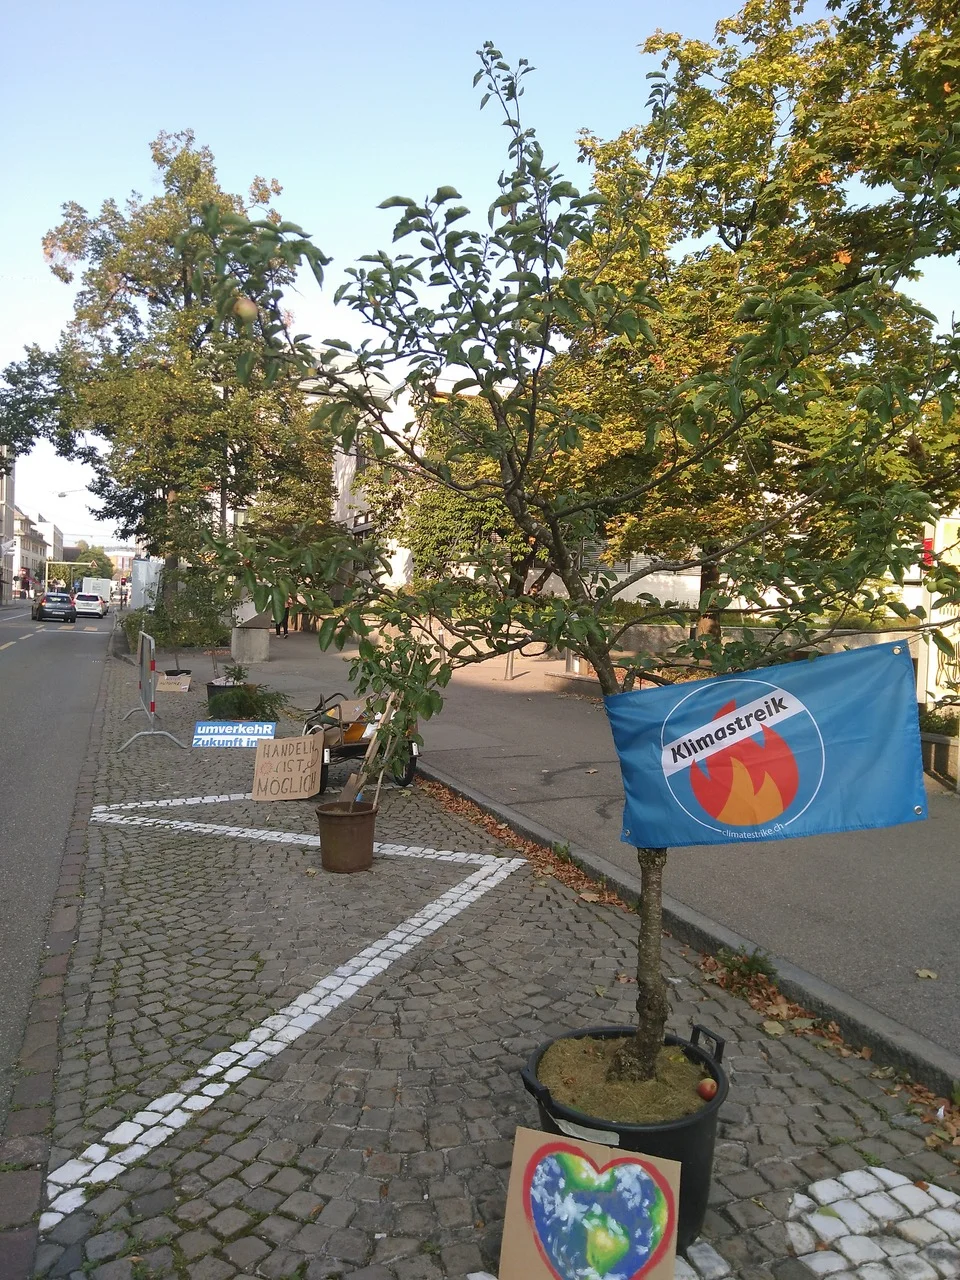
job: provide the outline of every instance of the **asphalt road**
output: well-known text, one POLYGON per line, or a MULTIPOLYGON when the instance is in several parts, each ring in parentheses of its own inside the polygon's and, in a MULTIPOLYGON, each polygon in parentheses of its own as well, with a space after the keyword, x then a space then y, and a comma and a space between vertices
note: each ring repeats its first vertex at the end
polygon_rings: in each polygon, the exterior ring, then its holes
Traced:
POLYGON ((0 608, 0 904, 0 1130, 8 1112, 12 1065, 17 1058, 57 880, 64 842, 72 814, 80 769, 86 751, 113 614, 102 620, 82 617, 76 625, 31 621, 28 601, 0 608))
MULTIPOLYGON (((955 1053, 960 1053, 960 796, 929 782, 929 820, 900 827, 749 845, 704 846, 672 850, 666 864, 665 892, 776 956, 780 956, 955 1053), (937 979, 919 979, 918 968, 937 973, 937 979)), ((619 767, 605 713, 597 700, 544 691, 544 671, 562 667, 518 659, 515 679, 507 682, 502 658, 457 674, 446 691, 442 715, 422 727, 426 760, 447 774, 636 874, 636 851, 620 840, 623 795, 619 767)), ((346 664, 340 654, 320 655, 313 637, 291 635, 290 640, 271 641, 271 662, 256 668, 256 678, 292 694, 297 705, 312 705, 321 690, 347 689, 346 664)))

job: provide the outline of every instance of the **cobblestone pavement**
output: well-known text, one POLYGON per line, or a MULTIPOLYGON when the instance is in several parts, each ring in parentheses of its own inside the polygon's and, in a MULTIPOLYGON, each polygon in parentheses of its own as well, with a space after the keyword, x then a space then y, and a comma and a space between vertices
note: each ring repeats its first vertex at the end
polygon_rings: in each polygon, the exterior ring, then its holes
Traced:
MULTIPOLYGON (((143 738, 119 756, 115 749, 132 730, 118 718, 135 703, 135 673, 127 663, 110 662, 105 681, 105 727, 97 758, 96 805, 145 807, 95 810, 78 894, 71 862, 67 887, 77 908, 72 953, 48 954, 39 991, 51 1012, 27 1032, 54 1029, 29 1049, 0 1157, 0 1278, 29 1275, 38 1193, 44 1188, 35 1274, 101 1280, 272 1278, 426 1280, 495 1270, 515 1125, 537 1126, 535 1109, 521 1088, 517 1068, 540 1040, 574 1026, 631 1021, 632 987, 616 979, 634 966, 635 916, 594 904, 511 859, 510 848, 436 806, 422 791, 386 791, 377 825, 382 849, 371 873, 333 877, 318 870, 313 808, 305 803, 258 805, 240 798, 251 785, 252 751, 181 751, 167 740, 143 738)), ((675 1030, 700 1021, 726 1036, 732 1093, 722 1112, 713 1191, 703 1239, 678 1266, 678 1277, 795 1280, 834 1273, 840 1280, 929 1280, 960 1275, 956 1166, 924 1144, 927 1132, 866 1060, 839 1057, 806 1038, 768 1036, 750 1007, 707 983, 685 948, 665 941, 675 1030)), ((204 709, 198 694, 164 699, 165 726, 182 737, 204 709)))

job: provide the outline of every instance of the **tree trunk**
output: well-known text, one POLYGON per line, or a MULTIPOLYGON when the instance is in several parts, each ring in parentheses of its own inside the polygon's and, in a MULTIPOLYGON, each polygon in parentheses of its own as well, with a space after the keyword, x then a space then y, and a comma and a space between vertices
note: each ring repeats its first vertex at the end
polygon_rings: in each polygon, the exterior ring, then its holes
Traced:
POLYGON ((637 963, 637 1031, 635 1037, 622 1042, 610 1071, 610 1079, 641 1082, 655 1077, 658 1054, 663 1046, 665 1025, 669 1010, 667 988, 661 969, 662 921, 662 878, 667 850, 662 848, 637 848, 641 871, 642 885, 637 963))
MULTIPOLYGON (((165 556, 163 567, 161 585, 161 592, 163 604, 169 611, 173 608, 176 598, 178 588, 179 556, 178 551, 173 551, 165 556)), ((166 495, 168 533, 175 525, 175 512, 177 497, 177 490, 170 488, 166 495)))
POLYGON ((228 511, 228 479, 226 475, 221 476, 220 493, 219 530, 221 538, 226 538, 227 533, 228 511))
MULTIPOLYGON (((720 620, 720 610, 707 610, 699 615, 696 627, 696 637, 708 635, 720 640, 722 632, 720 620)), ((702 564, 700 574, 700 593, 702 598, 705 592, 718 590, 720 584, 720 569, 716 562, 702 564)), ((712 547, 707 547, 704 554, 713 554, 716 548, 712 547)))

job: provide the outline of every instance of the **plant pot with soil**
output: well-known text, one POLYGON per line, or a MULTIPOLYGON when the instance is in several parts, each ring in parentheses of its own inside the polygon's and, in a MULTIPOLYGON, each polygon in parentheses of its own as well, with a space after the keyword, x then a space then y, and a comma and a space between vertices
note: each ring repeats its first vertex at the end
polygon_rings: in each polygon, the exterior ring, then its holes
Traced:
MULTIPOLYGON (((227 691, 245 687, 248 683, 248 670, 239 664, 229 665, 225 667, 223 676, 221 675, 215 653, 212 653, 213 667, 213 677, 206 685, 206 692, 208 704, 208 709, 213 715, 213 699, 227 691)), ((229 714, 228 711, 221 714, 229 714)))
POLYGON ((370 869, 373 861, 375 826, 382 781, 386 772, 402 768, 403 752, 409 752, 409 743, 404 733, 398 731, 400 722, 395 720, 396 696, 392 694, 387 698, 383 711, 372 724, 373 730, 357 773, 351 775, 337 799, 321 803, 316 809, 321 841, 321 864, 324 870, 333 873, 348 873, 370 869), (377 779, 373 801, 364 801, 363 790, 375 775, 377 779))
POLYGON ((684 1251, 700 1234, 707 1209, 719 1109, 727 1096, 730 1082, 721 1064, 725 1041, 695 1023, 688 1041, 667 1033, 659 1053, 656 1078, 646 1082, 612 1081, 608 1078, 625 1043, 636 1035, 634 1027, 604 1026, 575 1031, 542 1043, 521 1070, 522 1083, 537 1103, 543 1130, 675 1161, 681 1165, 677 1248, 684 1251), (701 1036, 710 1042, 708 1051, 701 1042, 701 1036))
POLYGON ((680 1162, 681 1167, 677 1249, 685 1250, 699 1235, 707 1208, 718 1114, 730 1086, 722 1064, 724 1039, 696 1024, 688 1041, 664 1031, 670 1004, 661 966, 662 922, 662 878, 667 849, 637 848, 642 878, 637 963, 637 1024, 633 1027, 600 1027, 572 1031, 539 1045, 521 1072, 523 1084, 536 1101, 544 1129, 680 1162))

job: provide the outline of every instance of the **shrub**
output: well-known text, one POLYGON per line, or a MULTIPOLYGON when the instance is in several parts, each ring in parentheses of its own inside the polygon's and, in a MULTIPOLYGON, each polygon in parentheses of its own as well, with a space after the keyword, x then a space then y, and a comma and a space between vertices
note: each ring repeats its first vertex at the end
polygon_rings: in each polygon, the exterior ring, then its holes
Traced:
POLYGON ((960 720, 957 714, 946 711, 929 711, 921 709, 919 713, 920 732, 936 734, 952 737, 957 736, 960 725, 960 720))
POLYGON ((226 688, 209 698, 208 709, 211 718, 226 719, 248 719, 271 720, 276 719, 287 705, 288 697, 283 693, 252 684, 244 684, 226 688))

